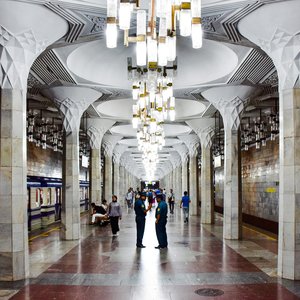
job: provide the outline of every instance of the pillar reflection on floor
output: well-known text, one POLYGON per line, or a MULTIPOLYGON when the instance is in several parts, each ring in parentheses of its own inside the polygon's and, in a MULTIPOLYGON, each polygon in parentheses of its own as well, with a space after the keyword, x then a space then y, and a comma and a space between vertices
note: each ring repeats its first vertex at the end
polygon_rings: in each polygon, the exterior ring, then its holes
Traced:
MULTIPOLYGON (((121 229, 119 237, 112 237, 110 226, 104 227, 86 225, 87 221, 82 219, 81 241, 59 241, 58 232, 54 230, 33 240, 30 244, 31 252, 30 256, 31 278, 11 299, 139 299, 189 299, 211 299, 210 293, 221 293, 216 299, 298 299, 299 291, 297 284, 284 281, 277 282, 276 273, 276 250, 277 241, 266 236, 244 227, 244 240, 240 241, 223 240, 222 225, 222 219, 217 216, 215 225, 201 225, 198 217, 191 217, 189 224, 185 224, 181 211, 177 205, 174 216, 169 214, 167 228, 169 246, 168 250, 158 250, 154 248, 157 244, 155 229, 155 209, 148 213, 143 243, 147 248, 141 249, 135 247, 136 233, 134 214, 132 209, 127 210, 124 205, 124 215, 120 225, 121 229), (208 296, 200 296, 194 292, 203 293, 208 296)), ((3 293, 9 289, 3 287, 3 293)))

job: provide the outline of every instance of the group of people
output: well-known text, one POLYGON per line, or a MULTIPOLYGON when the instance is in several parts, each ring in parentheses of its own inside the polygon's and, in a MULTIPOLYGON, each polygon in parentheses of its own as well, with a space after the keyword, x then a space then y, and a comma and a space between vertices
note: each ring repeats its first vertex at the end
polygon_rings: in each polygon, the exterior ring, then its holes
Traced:
MULTIPOLYGON (((135 217, 137 234, 136 247, 139 248, 146 248, 143 244, 143 239, 147 212, 151 210, 156 200, 157 206, 155 212, 155 227, 158 244, 155 248, 158 249, 163 249, 167 248, 168 244, 166 229, 168 210, 168 206, 169 203, 170 214, 174 214, 175 198, 172 188, 167 196, 165 189, 159 189, 154 191, 150 190, 141 192, 138 188, 134 192, 132 188, 129 188, 125 198, 128 208, 134 208, 136 219, 135 217), (146 209, 145 201, 148 197, 148 206, 146 209), (166 197, 168 200, 168 204, 166 203, 166 197)), ((95 224, 97 221, 104 222, 110 222, 113 236, 117 236, 119 231, 119 221, 122 217, 122 211, 120 203, 117 202, 117 196, 113 194, 112 201, 108 206, 105 199, 100 206, 96 206, 94 202, 91 204, 93 212, 92 215, 92 220, 91 224, 95 224)), ((183 208, 184 218, 184 223, 188 222, 190 199, 186 190, 180 202, 180 208, 183 208)))

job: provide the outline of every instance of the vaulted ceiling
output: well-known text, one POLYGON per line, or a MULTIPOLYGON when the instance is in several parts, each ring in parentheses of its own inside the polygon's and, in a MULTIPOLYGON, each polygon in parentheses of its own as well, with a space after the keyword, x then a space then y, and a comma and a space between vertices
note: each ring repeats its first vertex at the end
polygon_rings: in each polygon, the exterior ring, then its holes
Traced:
MULTIPOLYGON (((185 137, 196 134, 189 125, 189 121, 203 119, 211 120, 216 114, 216 108, 205 99, 203 92, 212 87, 241 86, 251 87, 250 103, 244 114, 244 118, 257 116, 274 105, 278 96, 278 79, 275 67, 271 59, 259 48, 241 35, 236 24, 251 13, 272 3, 285 1, 267 0, 258 1, 242 0, 202 0, 202 26, 204 33, 204 40, 202 49, 193 49, 190 38, 179 37, 177 42, 178 74, 174 81, 174 95, 176 99, 176 122, 165 123, 166 145, 160 153, 156 179, 159 179, 178 163, 178 159, 188 150, 189 145, 185 137)), ((71 86, 86 87, 98 91, 101 96, 87 108, 88 118, 98 118, 114 120, 114 124, 106 133, 107 139, 113 136, 119 136, 117 145, 123 145, 121 154, 129 158, 131 169, 140 179, 146 175, 141 162, 141 155, 137 149, 136 133, 131 124, 132 105, 131 84, 127 72, 127 57, 134 57, 135 47, 132 43, 127 49, 122 43, 122 34, 119 34, 119 40, 117 49, 107 49, 105 43, 106 13, 106 0, 87 0, 83 1, 67 0, 55 1, 25 0, 24 3, 44 6, 68 22, 69 28, 68 34, 53 44, 41 54, 31 67, 28 79, 28 109, 44 109, 52 116, 58 114, 49 95, 46 91, 57 86, 71 86)), ((148 1, 143 0, 142 6, 148 1)), ((21 10, 18 17, 22 17, 21 10)))

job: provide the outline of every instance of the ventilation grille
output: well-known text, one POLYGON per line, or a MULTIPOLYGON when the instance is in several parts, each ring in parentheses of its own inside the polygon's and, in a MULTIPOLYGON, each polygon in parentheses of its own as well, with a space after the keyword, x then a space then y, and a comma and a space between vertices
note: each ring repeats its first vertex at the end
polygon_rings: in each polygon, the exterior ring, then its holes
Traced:
POLYGON ((49 85, 57 80, 59 80, 71 83, 76 84, 75 80, 74 80, 64 66, 56 55, 52 49, 39 57, 34 63, 32 67, 33 72, 37 74, 45 83, 49 85))
POLYGON ((248 55, 233 75, 229 80, 228 83, 242 82, 247 79, 254 84, 260 82, 262 78, 271 71, 274 67, 273 63, 270 57, 264 55, 253 48, 248 55))

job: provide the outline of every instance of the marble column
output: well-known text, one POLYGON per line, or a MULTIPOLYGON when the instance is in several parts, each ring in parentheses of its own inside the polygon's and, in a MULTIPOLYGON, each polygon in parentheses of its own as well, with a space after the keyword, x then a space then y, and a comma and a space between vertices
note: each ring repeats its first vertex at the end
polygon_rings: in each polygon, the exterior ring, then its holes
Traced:
POLYGON ((119 186, 119 190, 120 202, 123 204, 125 200, 125 196, 127 192, 128 189, 125 182, 125 170, 124 166, 120 165, 119 176, 120 174, 119 186))
POLYGON ((112 170, 112 157, 107 155, 106 157, 105 155, 105 175, 104 186, 104 190, 105 200, 108 200, 106 201, 111 202, 112 194, 112 181, 113 177, 112 170))
MULTIPOLYGON (((201 224, 214 224, 214 209, 213 186, 213 173, 212 158, 211 143, 211 139, 210 132, 202 132, 203 137, 200 136, 201 144, 201 158, 202 162, 201 169, 201 224), (207 134, 209 137, 209 141, 207 141, 207 134)), ((212 129, 212 133, 214 132, 212 129)))
POLYGON ((71 240, 75 240, 80 238, 80 204, 79 181, 79 139, 80 121, 82 115, 89 105, 101 97, 102 94, 95 90, 83 87, 73 86, 55 86, 42 91, 43 94, 54 101, 59 109, 63 118, 64 136, 63 161, 63 178, 62 197, 61 228, 60 235, 62 239, 71 240))
POLYGON ((114 196, 115 194, 118 198, 119 200, 120 196, 120 190, 119 192, 120 181, 120 168, 119 164, 115 162, 114 165, 114 175, 113 173, 114 179, 114 196))
POLYGON ((199 215, 199 201, 197 197, 197 166, 198 168, 197 161, 197 157, 196 153, 191 153, 190 156, 190 167, 189 171, 190 177, 189 175, 190 182, 189 187, 190 185, 189 197, 190 195, 191 203, 190 210, 190 214, 196 216, 194 215, 199 215))
POLYGON ((177 168, 177 183, 176 185, 177 189, 176 193, 177 191, 176 197, 177 203, 180 199, 181 201, 182 193, 182 172, 181 163, 177 168))
POLYGON ((47 46, 63 36, 68 30, 67 22, 43 6, 13 1, 1 1, 0 7, 0 121, 0 212, 0 225, 1 231, 0 254, 0 281, 13 281, 25 279, 29 275, 28 252, 27 202, 27 191, 26 178, 27 174, 26 110, 27 79, 31 65, 47 46), (56 32, 52 30, 53 22, 57 24, 56 32), (36 25, 44 20, 43 29, 36 25), (28 17, 20 18, 19 11, 28 17))
POLYGON ((90 200, 91 204, 93 202, 98 204, 98 206, 101 202, 101 150, 98 148, 91 148, 90 155, 90 165, 89 163, 90 169, 90 200))
POLYGON ((279 82, 279 102, 280 114, 279 153, 280 167, 279 180, 280 184, 279 193, 279 229, 278 252, 278 276, 284 278, 295 280, 300 280, 300 164, 300 90, 299 81, 300 73, 299 60, 300 50, 299 21, 298 14, 295 12, 300 10, 300 3, 296 0, 285 3, 275 3, 271 5, 265 5, 242 20, 239 26, 242 34, 250 40, 261 47, 272 59, 275 65, 277 71, 279 82), (262 18, 267 14, 269 18, 262 18))
POLYGON ((241 85, 237 86, 231 86, 211 88, 201 94, 218 109, 223 119, 225 139, 224 143, 225 147, 224 152, 224 207, 223 230, 223 237, 226 239, 240 239, 242 236, 242 201, 241 178, 241 166, 240 131, 240 121, 241 115, 251 96, 255 90, 254 86, 241 85))
POLYGON ((184 191, 188 191, 188 161, 187 163, 188 157, 183 161, 182 166, 182 196, 184 192, 184 191))
MULTIPOLYGON (((89 203, 91 204, 93 201, 96 205, 100 205, 102 201, 102 197, 101 180, 102 182, 101 173, 101 145, 102 139, 105 133, 115 122, 110 120, 104 119, 99 119, 89 118, 87 121, 87 134, 89 137, 91 151, 90 160, 90 196, 89 203)), ((90 204, 90 209, 92 209, 91 206, 90 204)))
POLYGON ((214 135, 214 130, 215 118, 208 118, 202 119, 195 119, 187 122, 188 125, 196 132, 200 139, 201 149, 201 172, 199 184, 200 189, 201 205, 201 223, 206 224, 212 224, 214 221, 214 208, 213 185, 213 177, 212 154, 211 149, 212 143, 212 139, 214 135))

